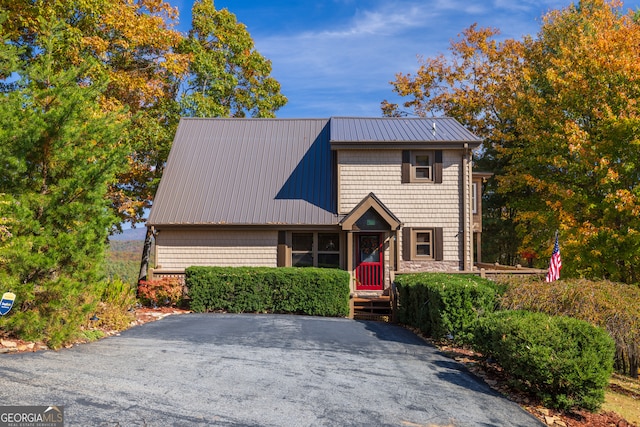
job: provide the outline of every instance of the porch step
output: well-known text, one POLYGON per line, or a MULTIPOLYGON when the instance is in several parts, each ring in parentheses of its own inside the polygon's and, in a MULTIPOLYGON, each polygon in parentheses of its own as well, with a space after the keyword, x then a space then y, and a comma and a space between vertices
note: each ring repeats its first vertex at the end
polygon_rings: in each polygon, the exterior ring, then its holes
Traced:
POLYGON ((382 295, 381 296, 369 297, 355 297, 351 300, 353 316, 354 319, 365 320, 377 320, 391 322, 393 321, 393 308, 390 296, 382 295))

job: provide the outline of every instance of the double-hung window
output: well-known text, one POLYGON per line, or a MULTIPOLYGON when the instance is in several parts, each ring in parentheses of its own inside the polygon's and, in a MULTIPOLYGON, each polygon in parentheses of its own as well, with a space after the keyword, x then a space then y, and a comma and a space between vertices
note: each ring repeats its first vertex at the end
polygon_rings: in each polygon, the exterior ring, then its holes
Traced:
POLYGON ((425 150, 420 149, 416 150, 402 150, 402 156, 401 183, 442 183, 443 159, 443 154, 442 150, 425 150))
POLYGON ((426 230, 416 230, 414 233, 415 241, 414 245, 415 255, 418 258, 433 259, 434 252, 433 241, 434 243, 433 234, 433 230, 428 229, 426 230))
POLYGON ((419 228, 405 227, 402 229, 403 249, 402 249, 404 261, 431 261, 429 260, 439 261, 443 261, 443 230, 441 227, 425 228, 419 228))
POLYGON ((292 265, 297 267, 312 266, 314 265, 313 247, 314 245, 313 239, 314 235, 313 233, 292 233, 292 245, 291 249, 292 265))
POLYGON ((427 181, 433 181, 432 168, 432 161, 433 155, 431 152, 419 151, 413 151, 412 154, 412 163, 411 161, 412 177, 411 175, 412 180, 416 182, 427 181))

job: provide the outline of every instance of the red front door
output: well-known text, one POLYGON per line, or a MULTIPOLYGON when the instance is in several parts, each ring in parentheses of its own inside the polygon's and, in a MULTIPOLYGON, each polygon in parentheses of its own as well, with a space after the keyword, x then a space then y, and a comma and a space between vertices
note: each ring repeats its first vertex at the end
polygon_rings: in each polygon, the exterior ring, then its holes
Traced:
POLYGON ((356 234, 356 290, 382 290, 384 281, 383 270, 383 253, 382 242, 383 244, 382 234, 378 233, 371 233, 365 234, 356 234))

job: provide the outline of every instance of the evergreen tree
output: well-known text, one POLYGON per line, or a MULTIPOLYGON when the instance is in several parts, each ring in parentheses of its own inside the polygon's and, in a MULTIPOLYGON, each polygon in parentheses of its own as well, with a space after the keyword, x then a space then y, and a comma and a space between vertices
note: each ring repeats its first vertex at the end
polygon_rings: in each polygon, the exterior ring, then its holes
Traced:
MULTIPOLYGON (((2 283, 18 295, 14 312, 1 321, 16 332, 29 339, 47 339, 50 346, 56 347, 73 338, 94 302, 93 288, 103 276, 103 262, 108 233, 116 220, 107 197, 108 185, 114 181, 117 172, 126 166, 126 147, 121 143, 126 122, 119 112, 105 113, 98 105, 106 84, 99 74, 92 80, 86 79, 88 64, 63 70, 56 66, 55 45, 63 35, 43 19, 42 24, 40 54, 28 63, 18 63, 12 74, 19 76, 14 89, 2 95, 0 113, 3 165, 0 181, 0 218, 4 218, 4 232, 0 242, 0 267, 2 283)), ((4 43, 3 52, 10 52, 10 45, 4 43)))

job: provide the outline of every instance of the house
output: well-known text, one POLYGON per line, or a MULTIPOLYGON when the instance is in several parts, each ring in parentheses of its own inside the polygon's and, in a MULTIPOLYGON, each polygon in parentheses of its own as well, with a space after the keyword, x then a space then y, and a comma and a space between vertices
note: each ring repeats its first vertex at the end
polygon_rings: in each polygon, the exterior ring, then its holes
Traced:
POLYGON ((148 221, 155 234, 155 276, 181 274, 188 266, 310 266, 343 268, 351 273, 353 293, 368 291, 380 293, 389 288, 395 273, 422 271, 471 271, 474 265, 474 251, 479 256, 481 230, 480 186, 483 175, 472 174, 472 152, 482 141, 451 118, 367 118, 333 117, 329 119, 294 119, 186 118, 181 120, 148 221))

